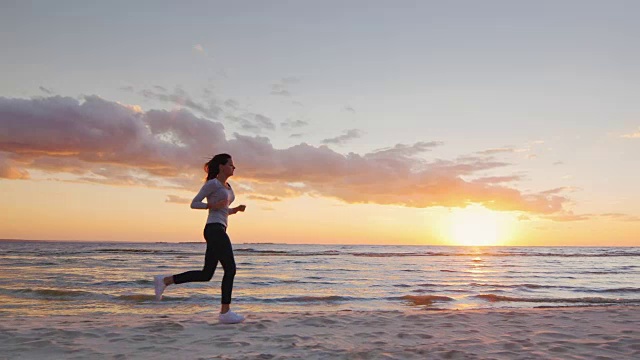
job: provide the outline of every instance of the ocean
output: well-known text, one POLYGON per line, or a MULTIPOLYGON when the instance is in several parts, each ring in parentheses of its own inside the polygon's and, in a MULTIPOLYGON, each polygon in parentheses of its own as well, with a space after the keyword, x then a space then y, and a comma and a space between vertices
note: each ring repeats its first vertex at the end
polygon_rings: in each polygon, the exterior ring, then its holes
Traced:
MULTIPOLYGON (((249 244, 234 244, 234 250, 238 269, 234 286, 232 307, 238 312, 295 312, 351 310, 356 311, 483 309, 621 305, 640 306, 640 247, 477 247, 249 244)), ((185 284, 168 287, 161 302, 154 301, 152 276, 158 274, 171 274, 202 268, 205 243, 123 243, 32 241, 0 241, 0 314, 4 317, 21 316, 79 315, 88 317, 109 314, 127 315, 215 313, 219 307, 222 270, 220 265, 211 282, 185 284)))

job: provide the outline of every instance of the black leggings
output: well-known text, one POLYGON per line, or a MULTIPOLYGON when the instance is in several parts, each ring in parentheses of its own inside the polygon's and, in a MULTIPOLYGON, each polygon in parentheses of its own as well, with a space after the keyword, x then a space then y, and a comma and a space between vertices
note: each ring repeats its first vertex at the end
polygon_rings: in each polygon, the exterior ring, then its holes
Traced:
POLYGON ((230 304, 232 292, 234 277, 236 273, 236 266, 230 239, 226 233, 226 229, 224 225, 217 223, 209 223, 205 226, 204 233, 204 237, 207 243, 204 266, 202 270, 189 271, 179 274, 173 276, 174 282, 176 284, 192 282, 203 282, 210 281, 212 278, 219 260, 224 270, 224 275, 222 281, 221 291, 222 295, 221 300, 221 304, 230 304))

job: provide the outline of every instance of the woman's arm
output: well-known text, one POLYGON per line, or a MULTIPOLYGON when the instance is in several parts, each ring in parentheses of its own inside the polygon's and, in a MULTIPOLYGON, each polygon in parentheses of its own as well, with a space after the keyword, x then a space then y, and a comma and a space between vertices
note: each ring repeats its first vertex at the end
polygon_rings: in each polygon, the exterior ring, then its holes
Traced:
POLYGON ((199 192, 193 199, 190 206, 193 209, 219 209, 223 208, 228 205, 226 199, 222 199, 218 202, 212 203, 203 202, 204 199, 211 194, 219 189, 216 187, 214 182, 208 182, 204 184, 199 192))

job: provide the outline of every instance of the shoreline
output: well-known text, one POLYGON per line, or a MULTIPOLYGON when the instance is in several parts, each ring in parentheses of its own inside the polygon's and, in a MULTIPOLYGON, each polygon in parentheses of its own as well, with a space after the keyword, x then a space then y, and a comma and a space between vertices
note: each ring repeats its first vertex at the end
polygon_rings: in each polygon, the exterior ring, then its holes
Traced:
POLYGON ((143 315, 119 314, 90 317, 71 315, 44 317, 3 317, 0 327, 0 345, 4 350, 1 359, 31 358, 140 358, 171 359, 178 358, 277 359, 421 359, 426 358, 461 359, 520 359, 543 358, 604 359, 631 359, 640 357, 640 306, 568 306, 549 308, 510 309, 480 309, 427 311, 420 309, 401 311, 337 311, 281 313, 246 313, 247 319, 243 324, 229 325, 218 324, 215 310, 192 315, 173 315, 153 314, 143 315))

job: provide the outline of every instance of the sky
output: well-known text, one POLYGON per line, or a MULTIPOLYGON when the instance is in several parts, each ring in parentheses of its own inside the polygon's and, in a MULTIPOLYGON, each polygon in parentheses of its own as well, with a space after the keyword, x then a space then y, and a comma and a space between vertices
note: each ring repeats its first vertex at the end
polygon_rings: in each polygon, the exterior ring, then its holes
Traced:
POLYGON ((232 179, 237 204, 246 204, 246 212, 229 217, 229 232, 234 242, 369 244, 553 246, 640 246, 640 45, 639 1, 188 1, 112 1, 108 2, 0 0, 0 202, 0 239, 181 242, 201 241, 206 212, 188 206, 204 181, 203 164, 217 153, 230 153, 237 168, 232 179))

